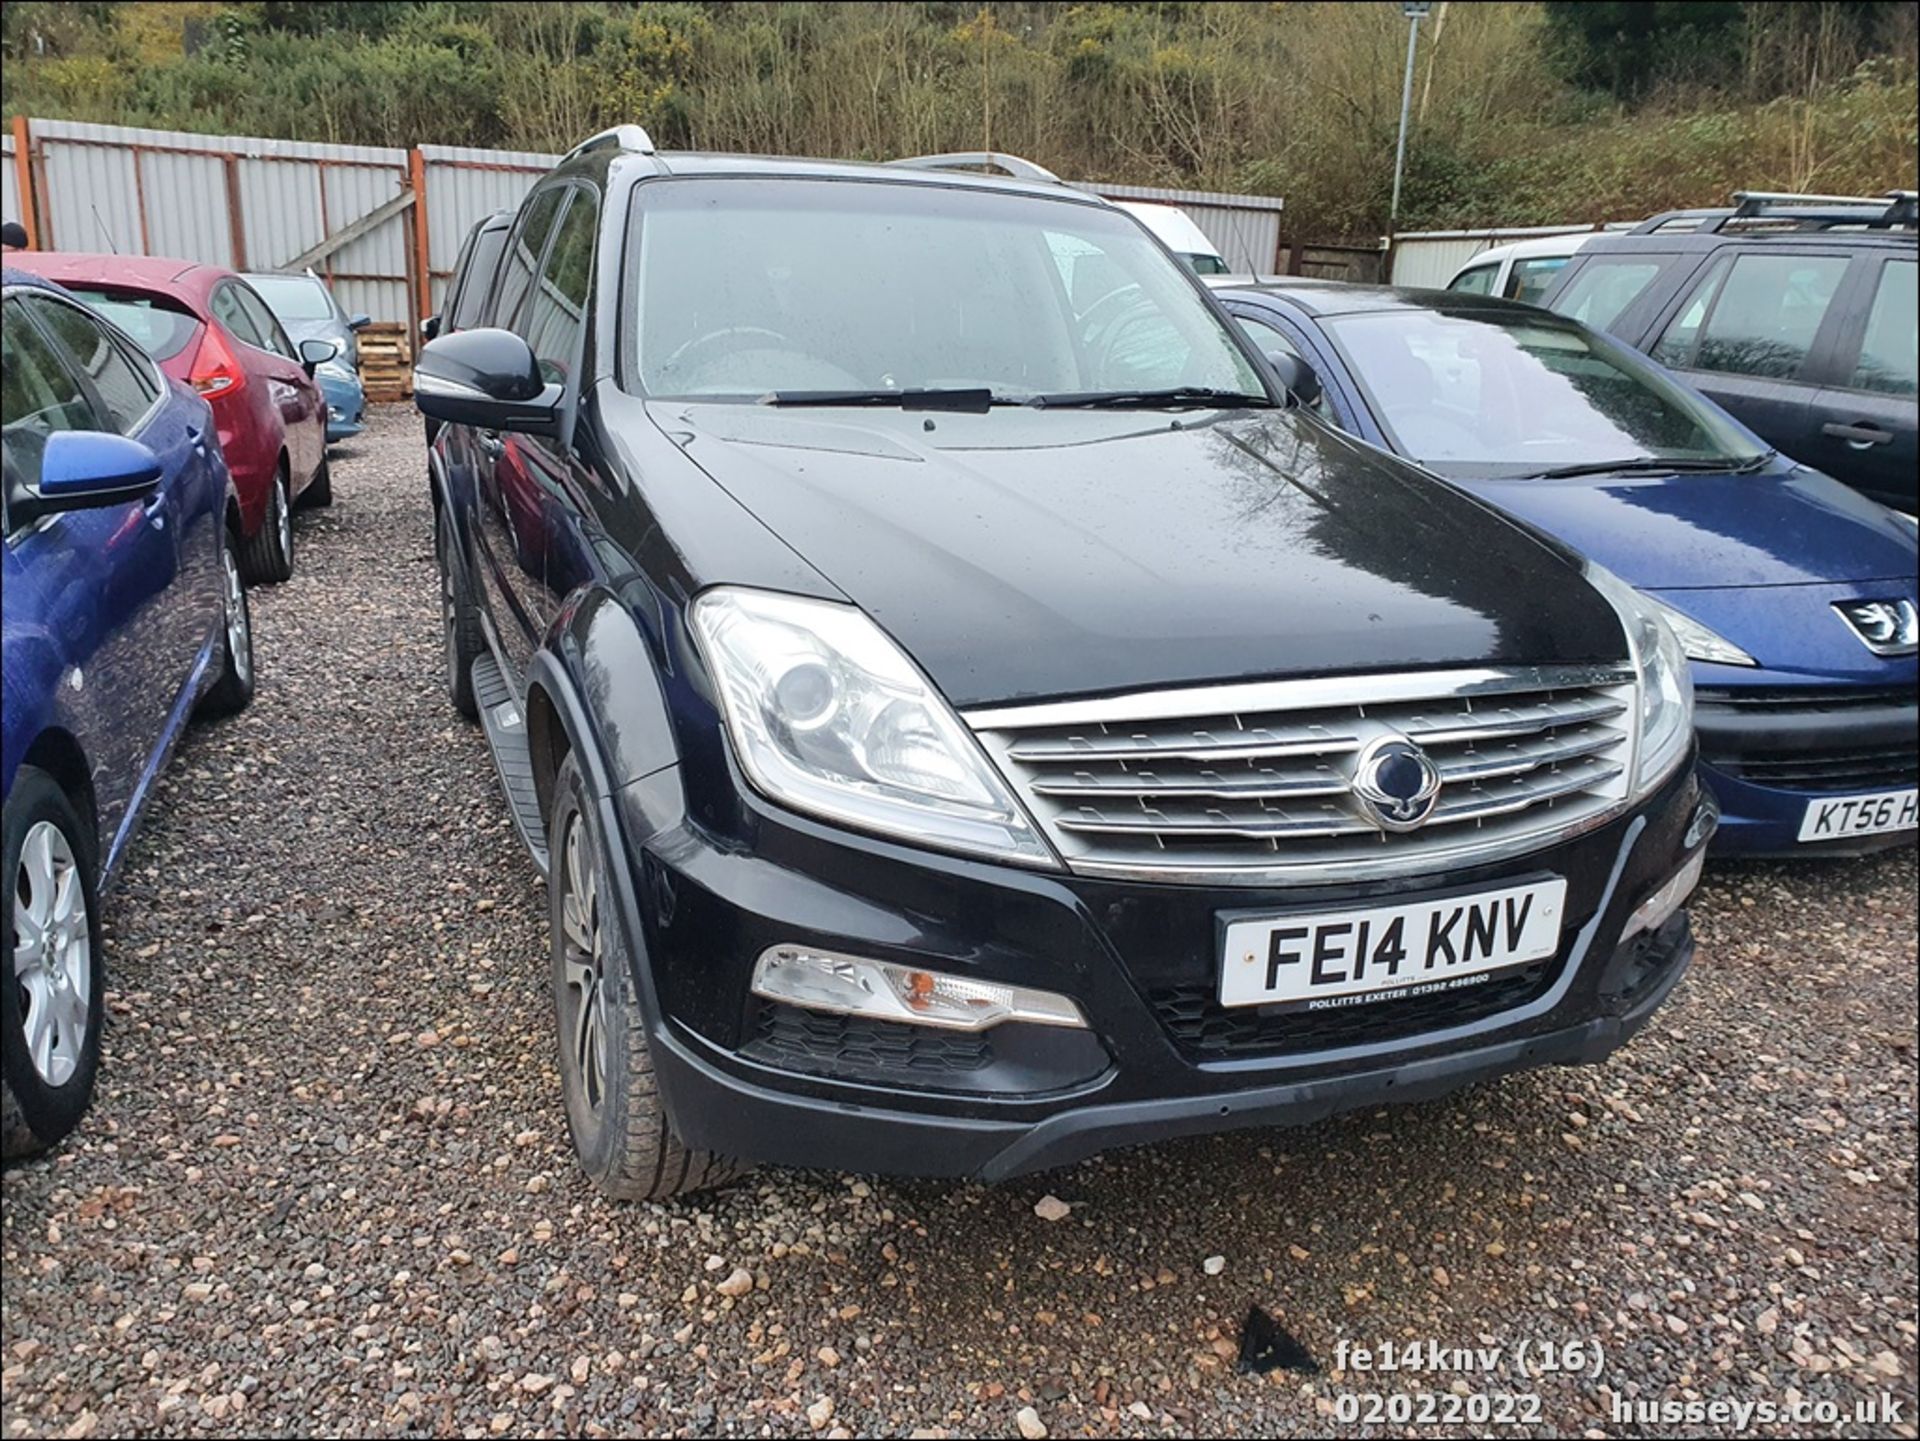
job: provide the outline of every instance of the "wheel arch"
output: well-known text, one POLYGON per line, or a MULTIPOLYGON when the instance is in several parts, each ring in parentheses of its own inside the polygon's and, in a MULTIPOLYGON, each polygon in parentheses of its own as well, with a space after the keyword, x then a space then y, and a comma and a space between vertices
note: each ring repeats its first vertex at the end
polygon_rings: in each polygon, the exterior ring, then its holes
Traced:
POLYGON ((52 727, 41 732, 27 749, 21 760, 22 766, 32 766, 50 775, 72 804, 89 831, 86 840, 92 849, 88 860, 98 870, 102 850, 97 803, 90 766, 84 749, 71 731, 58 727, 52 727))

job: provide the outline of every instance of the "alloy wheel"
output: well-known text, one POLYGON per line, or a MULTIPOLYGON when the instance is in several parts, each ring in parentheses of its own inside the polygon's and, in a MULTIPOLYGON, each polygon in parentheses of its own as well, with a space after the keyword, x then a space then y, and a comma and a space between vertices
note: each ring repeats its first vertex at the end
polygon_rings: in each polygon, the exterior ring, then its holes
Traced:
POLYGON ((26 1048, 33 1067, 47 1086, 65 1085, 78 1067, 87 1036, 91 1011, 91 932, 85 892, 72 846, 58 825, 40 820, 29 829, 21 849, 13 895, 14 981, 19 990, 26 1048))
POLYGON ((281 555, 290 558, 292 551, 290 505, 284 476, 276 477, 273 494, 274 522, 281 555))
POLYGON ((237 557, 231 543, 222 546, 222 562, 225 586, 225 615, 228 652, 237 677, 243 686, 251 683, 252 655, 250 640, 250 613, 237 557))
POLYGON ((577 812, 568 819, 561 871, 555 882, 562 887, 562 942, 564 958, 564 993, 560 999, 563 1044, 568 1046, 588 1110, 597 1116, 606 1099, 608 1030, 602 921, 598 903, 598 865, 583 818, 577 812))

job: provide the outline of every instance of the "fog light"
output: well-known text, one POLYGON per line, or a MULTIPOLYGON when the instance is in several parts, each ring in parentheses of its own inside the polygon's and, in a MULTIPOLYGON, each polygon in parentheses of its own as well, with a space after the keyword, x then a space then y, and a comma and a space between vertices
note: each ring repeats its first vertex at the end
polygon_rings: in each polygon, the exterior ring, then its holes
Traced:
POLYGON ((765 950, 757 961, 751 988, 756 996, 818 1010, 882 1020, 979 1032, 1008 1020, 1084 1028, 1087 1024, 1075 1001, 1056 993, 954 975, 792 945, 778 945, 765 950))
POLYGON ((1688 851, 1704 843, 1716 833, 1720 819, 1720 809, 1714 797, 1703 789, 1702 794, 1683 839, 1683 845, 1688 851))
POLYGON ((1636 909, 1625 928, 1623 940, 1629 939, 1643 932, 1656 930, 1675 914, 1694 890, 1701 878, 1706 858, 1705 850, 1700 850, 1677 872, 1636 909))

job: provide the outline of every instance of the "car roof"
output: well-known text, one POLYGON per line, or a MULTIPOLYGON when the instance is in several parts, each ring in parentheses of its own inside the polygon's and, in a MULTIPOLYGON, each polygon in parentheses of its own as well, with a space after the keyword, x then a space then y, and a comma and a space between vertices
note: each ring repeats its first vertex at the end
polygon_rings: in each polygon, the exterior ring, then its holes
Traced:
POLYGON ((217 280, 235 274, 227 268, 167 257, 127 256, 85 252, 31 251, 14 253, 9 258, 20 268, 67 285, 92 285, 148 290, 177 296, 198 298, 206 293, 217 280))
POLYGON ((66 292, 62 286, 40 275, 9 264, 0 270, 0 287, 25 286, 64 295, 66 292))
POLYGON ((1646 232, 1612 233, 1599 236, 1586 252, 1595 254, 1642 253, 1700 253, 1731 246, 1755 249, 1788 248, 1797 243, 1827 248, 1835 246, 1912 253, 1917 245, 1914 232, 1834 228, 1819 229, 1783 227, 1775 229, 1754 228, 1704 233, 1675 229, 1646 232))
MULTIPOLYGON (((889 163, 825 160, 808 158, 708 152, 645 152, 615 151, 616 163, 644 163, 662 177, 746 177, 767 179, 788 178, 873 181, 973 189, 991 193, 1017 193, 1113 208, 1110 201, 1060 181, 1034 180, 980 172, 889 163)), ((582 156, 605 155, 607 151, 581 151, 582 156)))
POLYGON ((1487 248, 1462 261, 1458 269, 1463 270, 1471 267, 1513 259, 1525 259, 1571 255, 1596 237, 1598 233, 1590 230, 1530 238, 1487 248))
POLYGON ((1213 277, 1209 286, 1219 296, 1265 296, 1283 299, 1296 309, 1313 317, 1366 313, 1425 311, 1443 313, 1501 315, 1572 324, 1564 318, 1519 301, 1492 296, 1446 290, 1357 284, 1310 277, 1213 277))

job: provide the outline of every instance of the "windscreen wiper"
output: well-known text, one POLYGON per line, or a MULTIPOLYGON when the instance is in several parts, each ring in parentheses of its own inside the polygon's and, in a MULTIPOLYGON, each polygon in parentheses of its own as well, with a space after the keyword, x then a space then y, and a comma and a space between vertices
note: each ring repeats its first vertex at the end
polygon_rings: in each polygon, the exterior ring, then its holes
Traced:
POLYGON ((1765 465, 1774 453, 1766 452, 1753 457, 1717 459, 1693 458, 1666 458, 1647 456, 1574 464, 1525 475, 1522 479, 1556 479, 1607 474, 1669 474, 1692 473, 1740 474, 1753 472, 1765 465))
POLYGON ((1268 396, 1204 387, 1181 386, 1157 389, 1053 393, 1036 395, 1027 403, 1036 408, 1125 409, 1197 408, 1278 408, 1268 396))
POLYGON ((986 387, 973 388, 901 388, 866 390, 777 390, 762 396, 758 403, 771 406, 814 407, 896 407, 906 410, 985 412, 992 407, 1019 404, 1023 401, 999 395, 986 387))

